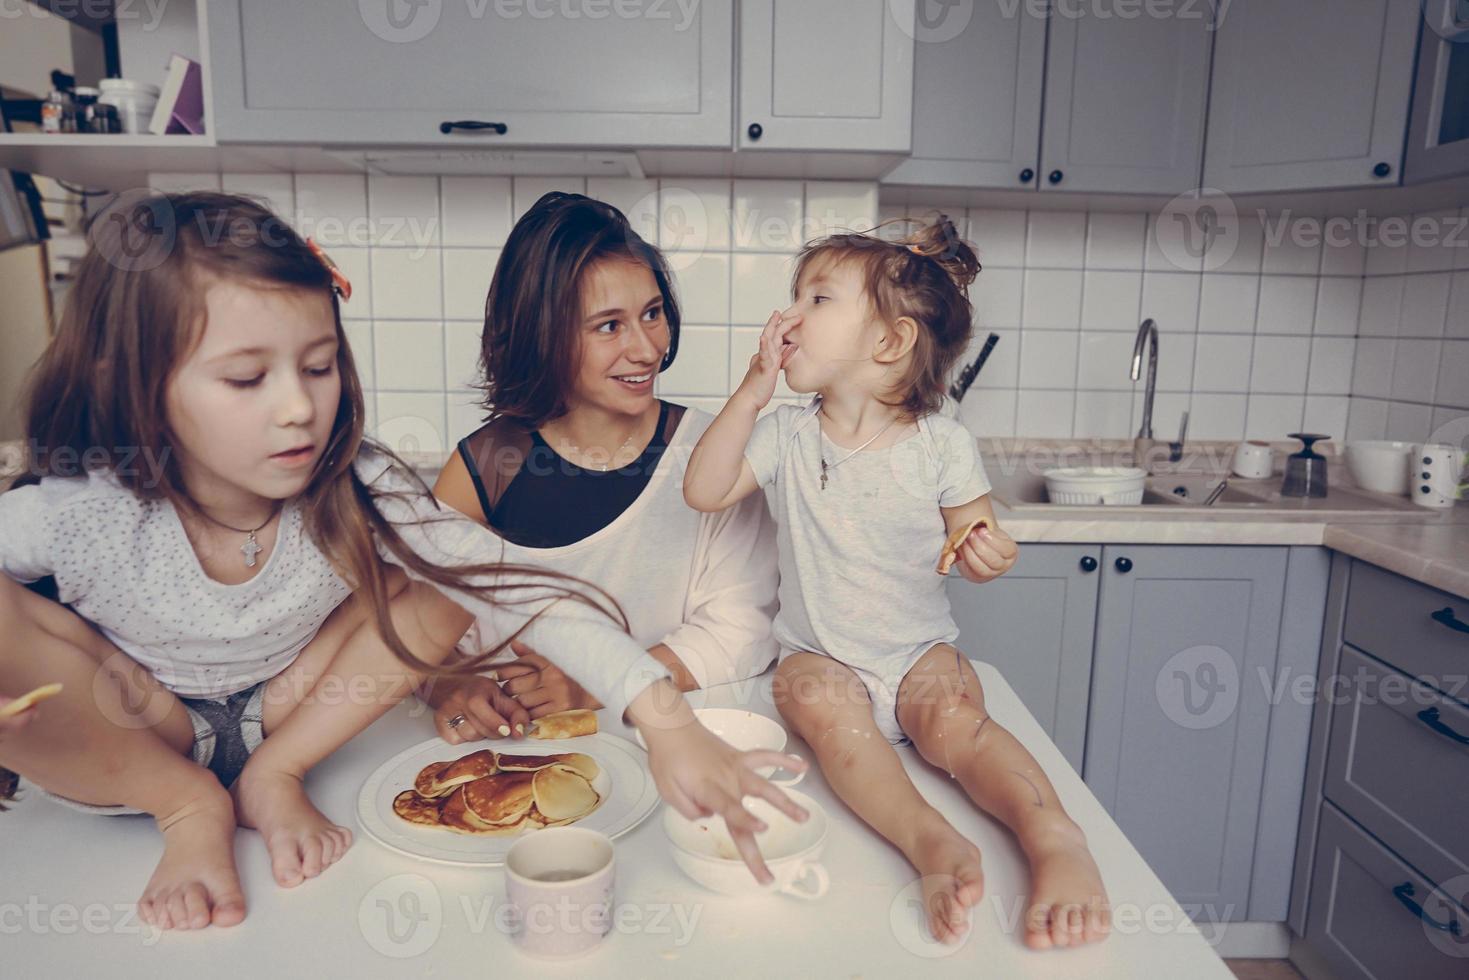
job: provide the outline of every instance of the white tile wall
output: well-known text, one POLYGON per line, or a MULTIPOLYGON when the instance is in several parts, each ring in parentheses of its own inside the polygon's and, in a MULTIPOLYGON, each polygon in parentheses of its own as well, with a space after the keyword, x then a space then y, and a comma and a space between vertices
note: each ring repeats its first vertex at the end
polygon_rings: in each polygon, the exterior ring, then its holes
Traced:
MULTIPOLYGON (((1434 426, 1469 415, 1469 249, 1403 241, 1301 243, 1244 214, 1232 256, 1216 268, 1172 263, 1155 241, 1151 215, 951 207, 913 210, 914 218, 944 210, 976 246, 984 267, 972 291, 976 330, 971 359, 991 329, 1002 337, 960 413, 981 434, 1088 438, 1131 436, 1141 420, 1141 386, 1126 375, 1139 319, 1156 319, 1161 338, 1154 434, 1171 438, 1185 409, 1193 438, 1279 437, 1304 427, 1340 436, 1425 438, 1434 426)), ((329 249, 357 288, 344 313, 379 436, 442 451, 480 422, 473 389, 485 292, 513 220, 549 189, 585 192, 619 206, 645 236, 661 245, 675 271, 685 326, 680 357, 659 382, 659 394, 715 411, 741 378, 765 317, 787 302, 794 256, 804 241, 830 230, 863 229, 906 212, 879 206, 876 183, 851 181, 446 177, 377 177, 306 173, 290 175, 158 174, 151 183, 160 188, 219 187, 261 195, 329 249)), ((1460 219, 1456 212, 1404 217, 1405 230, 1422 218, 1432 230, 1460 219)), ((778 398, 798 397, 781 385, 778 398)))

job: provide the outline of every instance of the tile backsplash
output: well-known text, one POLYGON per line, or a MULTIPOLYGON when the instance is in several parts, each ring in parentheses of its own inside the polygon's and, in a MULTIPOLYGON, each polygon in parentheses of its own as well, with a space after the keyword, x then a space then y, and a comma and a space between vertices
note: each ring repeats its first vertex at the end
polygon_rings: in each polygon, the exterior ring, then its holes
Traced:
MULTIPOLYGON (((1142 384, 1127 377, 1139 320, 1152 316, 1160 330, 1158 385, 1153 417, 1155 438, 1174 438, 1182 411, 1190 410, 1190 439, 1278 438, 1302 428, 1355 438, 1422 438, 1449 419, 1469 415, 1469 277, 1464 249, 1385 248, 1381 243, 1298 246, 1267 220, 1243 219, 1228 262, 1208 263, 1159 248, 1155 216, 1142 212, 1029 211, 942 207, 978 247, 984 268, 972 290, 976 327, 971 359, 990 330, 1001 338, 960 412, 979 435, 1072 438, 1130 438, 1141 421, 1142 384)), ((769 310, 786 305, 794 256, 803 241, 833 228, 864 228, 905 211, 881 205, 874 182, 668 178, 641 180, 226 173, 153 175, 152 187, 173 190, 207 187, 259 195, 327 248, 357 287, 345 320, 369 396, 370 428, 399 448, 441 452, 480 423, 473 390, 485 295, 501 247, 515 219, 546 190, 581 191, 620 207, 645 237, 663 247, 676 273, 684 324, 679 358, 657 383, 660 395, 715 411, 738 383, 769 310)))

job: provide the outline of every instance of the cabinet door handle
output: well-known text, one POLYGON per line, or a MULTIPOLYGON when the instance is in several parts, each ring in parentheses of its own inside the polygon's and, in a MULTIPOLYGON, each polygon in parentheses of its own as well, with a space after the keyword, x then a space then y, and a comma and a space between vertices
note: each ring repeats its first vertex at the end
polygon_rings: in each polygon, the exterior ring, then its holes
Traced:
POLYGON ((1429 707, 1417 713, 1418 719, 1436 732, 1460 744, 1469 745, 1469 736, 1461 734, 1440 720, 1440 713, 1438 707, 1429 707))
POLYGON ((1089 573, 1095 571, 1098 567, 1098 562, 1096 558, 1092 556, 1085 556, 1080 559, 1079 566, 1084 573, 1089 573))
POLYGON ((1412 882, 1405 882, 1392 888, 1392 894, 1407 908, 1432 928, 1449 933, 1455 936, 1460 935, 1461 931, 1457 918, 1453 918, 1446 922, 1442 922, 1433 918, 1419 903, 1412 898, 1415 891, 1412 882))
POLYGON ((452 133, 456 130, 479 131, 489 131, 499 135, 504 135, 508 130, 507 124, 499 122, 490 122, 475 120, 442 121, 439 127, 441 133, 447 135, 452 133))
POLYGON ((1463 633, 1469 633, 1469 624, 1457 619, 1452 607, 1446 607, 1430 614, 1432 619, 1453 630, 1463 633))
POLYGON ((1124 574, 1130 572, 1133 567, 1132 559, 1125 557, 1119 557, 1115 560, 1114 565, 1117 571, 1124 574))

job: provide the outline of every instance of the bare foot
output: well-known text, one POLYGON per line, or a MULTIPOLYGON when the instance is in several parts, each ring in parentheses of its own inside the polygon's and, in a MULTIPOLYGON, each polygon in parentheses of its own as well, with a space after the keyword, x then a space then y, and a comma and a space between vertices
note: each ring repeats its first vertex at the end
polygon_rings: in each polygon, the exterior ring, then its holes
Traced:
POLYGON ((1100 873, 1079 827, 1066 817, 1037 824, 1020 835, 1020 842, 1029 860, 1032 879, 1031 901, 1025 920, 1025 943, 1035 949, 1081 945, 1102 940, 1110 931, 1111 911, 1100 873))
POLYGON ((353 840, 350 831, 329 821, 309 800, 299 777, 279 771, 263 771, 251 761, 237 779, 232 789, 240 824, 257 829, 265 840, 275 880, 283 887, 293 887, 317 875, 344 855, 353 840))
POLYGON ((945 943, 957 943, 969 929, 969 909, 979 902, 983 894, 982 856, 978 848, 954 829, 941 815, 935 813, 930 825, 917 833, 905 855, 922 876, 923 901, 930 931, 936 940, 945 943))
POLYGON ((155 819, 164 838, 164 854, 137 905, 141 920, 160 929, 199 929, 211 924, 224 927, 236 925, 244 919, 246 908, 233 854, 236 824, 233 803, 216 782, 214 791, 188 803, 175 812, 155 819))

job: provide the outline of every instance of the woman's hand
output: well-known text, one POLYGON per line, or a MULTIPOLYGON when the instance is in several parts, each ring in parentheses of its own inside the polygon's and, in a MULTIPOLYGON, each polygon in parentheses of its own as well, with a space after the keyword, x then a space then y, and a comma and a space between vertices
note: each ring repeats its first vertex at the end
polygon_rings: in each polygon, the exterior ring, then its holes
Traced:
POLYGON ((746 375, 732 398, 742 396, 753 404, 757 411, 764 408, 773 397, 779 373, 795 350, 794 346, 784 344, 784 337, 800 320, 800 316, 784 317, 780 311, 774 311, 765 326, 760 337, 758 352, 751 357, 746 375))
POLYGON ((425 683, 418 696, 435 709, 435 729, 446 742, 454 744, 488 738, 523 737, 531 720, 525 709, 501 689, 500 685, 490 676, 471 675, 463 677, 439 677, 425 683), (462 714, 464 720, 456 728, 449 725, 450 720, 462 714))
POLYGON ((802 772, 808 764, 803 759, 768 750, 741 752, 724 742, 697 721, 690 710, 686 724, 656 723, 638 726, 649 746, 650 767, 661 796, 684 817, 692 819, 718 814, 723 818, 736 848, 758 882, 764 886, 774 880, 755 842, 755 834, 765 830, 767 825, 743 807, 744 796, 759 796, 793 819, 804 822, 810 815, 754 770, 769 765, 802 772))
POLYGON ((983 583, 995 579, 1014 566, 1018 553, 1018 546, 1010 535, 1001 528, 979 527, 971 532, 960 547, 958 564, 961 575, 970 582, 983 583))
POLYGON ((511 640, 511 647, 518 659, 514 662, 495 669, 504 693, 510 696, 534 719, 556 712, 575 709, 597 710, 604 706, 558 667, 531 648, 517 640, 511 640))

